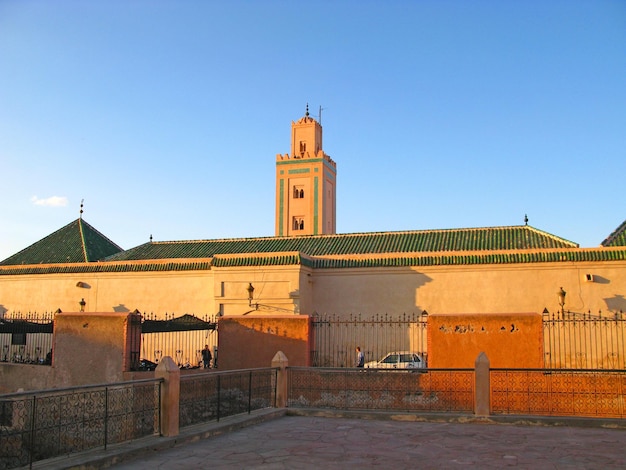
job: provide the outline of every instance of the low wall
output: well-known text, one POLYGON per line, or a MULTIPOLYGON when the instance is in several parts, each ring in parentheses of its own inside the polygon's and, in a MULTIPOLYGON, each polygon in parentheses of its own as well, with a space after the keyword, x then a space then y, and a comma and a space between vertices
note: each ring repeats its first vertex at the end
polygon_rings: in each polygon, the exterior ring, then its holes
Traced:
POLYGON ((131 332, 136 330, 131 328, 131 318, 135 315, 127 312, 120 313, 112 312, 97 313, 71 312, 56 314, 52 347, 52 366, 11 363, 0 363, 0 393, 8 393, 56 388, 74 387, 84 385, 120 382, 138 376, 130 372, 131 343, 138 347, 141 337, 131 338, 131 332))
POLYGON ((40 390, 54 387, 54 371, 50 366, 44 365, 37 365, 6 363, 0 363, 0 394, 12 393, 25 390, 40 390))
POLYGON ((229 370, 265 367, 270 364, 277 351, 282 351, 289 359, 290 364, 296 366, 309 366, 311 361, 312 336, 311 319, 306 315, 269 316, 263 315, 248 315, 250 316, 224 317, 219 319, 218 328, 218 335, 219 353, 218 362, 220 370, 229 370))

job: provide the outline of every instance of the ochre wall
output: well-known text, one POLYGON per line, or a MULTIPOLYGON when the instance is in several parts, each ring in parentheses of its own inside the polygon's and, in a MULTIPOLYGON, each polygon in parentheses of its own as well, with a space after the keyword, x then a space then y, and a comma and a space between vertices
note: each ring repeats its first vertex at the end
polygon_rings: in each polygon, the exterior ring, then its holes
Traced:
POLYGON ((19 312, 53 312, 60 308, 64 313, 78 310, 80 300, 84 298, 86 305, 85 312, 128 312, 137 309, 142 312, 162 315, 166 312, 180 314, 188 313, 200 316, 215 313, 212 275, 211 271, 162 271, 152 272, 75 273, 0 276, 0 311, 19 312), (79 281, 86 287, 77 287, 79 281))
POLYGON ((428 368, 474 368, 476 359, 482 351, 489 357, 491 368, 542 368, 544 364, 543 359, 543 327, 541 314, 522 313, 518 314, 462 314, 430 315, 428 319, 428 368))
POLYGON ((281 351, 288 357, 290 366, 309 366, 312 341, 311 321, 309 316, 269 316, 255 315, 251 316, 225 317, 220 319, 218 324, 219 346, 219 370, 226 370, 262 367, 268 367, 277 352, 281 351))
MULTIPOLYGON (((73 312, 56 314, 52 349, 53 353, 52 366, 22 364, 0 363, 0 393, 70 387, 85 385, 120 382, 133 379, 146 378, 154 373, 129 372, 130 364, 131 337, 130 318, 134 315, 127 313, 96 313, 73 312)), ((136 336, 135 341, 141 341, 136 336)))
POLYGON ((56 316, 54 330, 53 360, 52 364, 55 376, 55 382, 58 387, 91 384, 119 382, 124 380, 123 372, 129 370, 130 360, 127 348, 127 331, 130 314, 126 313, 79 313, 62 313, 56 316))
POLYGON ((359 313, 363 314, 419 312, 425 310, 431 313, 496 313, 541 312, 546 308, 552 313, 560 309, 556 293, 562 286, 567 293, 565 309, 573 311, 593 313, 626 310, 626 262, 569 262, 565 263, 537 263, 502 265, 488 265, 339 269, 315 270, 312 275, 313 291, 313 309, 319 313, 331 313, 340 314, 359 313), (594 282, 586 282, 586 274, 594 275, 594 282))
POLYGON ((35 312, 75 311, 82 297, 87 302, 86 311, 140 311, 161 316, 167 313, 204 315, 217 313, 222 305, 226 316, 241 315, 252 310, 248 305, 246 287, 250 281, 255 286, 254 301, 261 304, 258 312, 271 315, 292 313, 375 314, 396 314, 426 311, 430 313, 501 313, 557 311, 559 307, 556 292, 562 286, 567 292, 565 309, 579 312, 626 311, 626 261, 609 262, 553 263, 534 263, 510 265, 488 265, 339 269, 314 269, 299 265, 277 266, 252 266, 192 271, 89 273, 32 275, 0 275, 0 315, 5 311, 35 312), (594 282, 586 282, 586 274, 594 275, 594 282), (75 285, 80 281, 89 286, 83 289, 75 285))

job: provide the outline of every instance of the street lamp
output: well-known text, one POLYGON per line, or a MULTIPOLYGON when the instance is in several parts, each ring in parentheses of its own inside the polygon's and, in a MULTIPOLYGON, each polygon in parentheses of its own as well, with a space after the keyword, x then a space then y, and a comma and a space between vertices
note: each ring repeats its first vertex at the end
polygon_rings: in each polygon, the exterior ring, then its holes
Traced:
POLYGON ((557 294, 559 300, 559 304, 561 308, 561 312, 562 314, 564 313, 564 309, 566 293, 562 287, 561 287, 557 294))
POLYGON ((247 288, 249 304, 250 308, 252 306, 252 302, 253 298, 254 288, 252 284, 250 282, 249 285, 247 288))

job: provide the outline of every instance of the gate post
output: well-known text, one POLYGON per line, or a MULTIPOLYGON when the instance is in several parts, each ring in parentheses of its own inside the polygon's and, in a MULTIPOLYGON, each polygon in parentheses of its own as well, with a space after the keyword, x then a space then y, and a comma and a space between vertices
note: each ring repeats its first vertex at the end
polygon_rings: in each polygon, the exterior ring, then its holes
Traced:
POLYGON ((173 360, 170 356, 164 356, 155 370, 155 378, 160 378, 164 379, 161 396, 161 406, 160 410, 161 418, 161 435, 166 437, 171 436, 177 436, 179 432, 180 379, 180 370, 173 360))
POLYGON ((287 374, 288 360, 286 356, 282 351, 278 351, 272 360, 271 365, 272 368, 278 368, 276 387, 276 408, 285 408, 287 404, 287 395, 288 391, 287 382, 287 374))
POLYGON ((478 356, 475 362, 475 394, 474 415, 483 417, 489 416, 490 412, 490 362, 487 356, 483 351, 478 356))

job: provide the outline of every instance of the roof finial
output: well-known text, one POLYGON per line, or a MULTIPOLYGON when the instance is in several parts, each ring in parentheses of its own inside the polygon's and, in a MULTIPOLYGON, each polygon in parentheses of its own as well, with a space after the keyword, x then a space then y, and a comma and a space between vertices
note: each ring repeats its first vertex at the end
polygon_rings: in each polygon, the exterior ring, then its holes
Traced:
POLYGON ((528 220, 529 220, 527 215, 526 213, 524 219, 525 225, 528 225, 528 220))
POLYGON ((306 111, 305 116, 308 117, 309 117, 309 106, 307 101, 306 107, 306 111))
POLYGON ((79 218, 82 219, 84 200, 85 199, 81 199, 80 210, 79 214, 79 218))
POLYGON ((151 233, 149 239, 150 239, 150 243, 152 243, 153 239, 153 237, 151 233))

